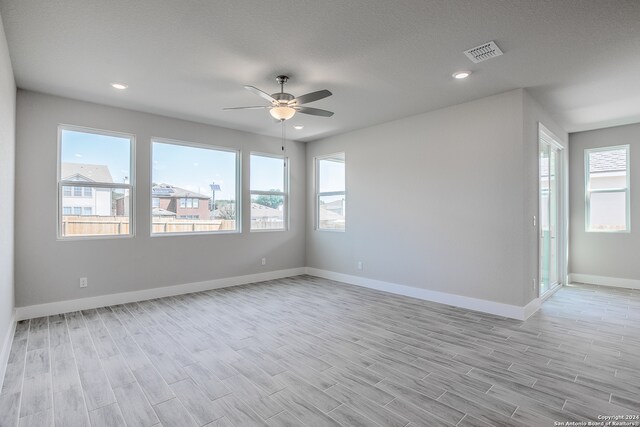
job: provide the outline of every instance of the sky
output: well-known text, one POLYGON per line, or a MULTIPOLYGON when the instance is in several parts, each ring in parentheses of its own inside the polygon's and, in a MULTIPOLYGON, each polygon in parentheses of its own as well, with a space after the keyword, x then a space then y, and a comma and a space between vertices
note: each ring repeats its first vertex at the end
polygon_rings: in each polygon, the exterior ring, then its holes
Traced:
POLYGON ((322 159, 318 162, 319 174, 319 192, 328 192, 345 191, 345 164, 344 160, 322 159))
MULTIPOLYGON (((221 190, 216 192, 216 200, 235 200, 236 171, 235 151, 226 151, 160 142, 152 142, 152 182, 168 184, 206 195, 211 195, 210 184, 214 182, 220 186, 221 190)), ((121 183, 130 175, 129 167, 130 159, 130 142, 128 138, 87 133, 67 130, 62 130, 61 157, 62 162, 80 163, 106 165, 109 169, 114 181, 121 183)), ((282 159, 262 156, 251 156, 251 189, 266 191, 273 189, 283 190, 283 177, 284 167, 282 159)), ((137 180, 146 179, 138 174, 137 180)))
POLYGON ((221 190, 216 192, 216 199, 235 200, 236 166, 236 152, 215 150, 167 143, 153 142, 152 147, 153 166, 152 171, 152 182, 159 184, 168 184, 206 195, 211 195, 210 185, 214 183, 220 186, 221 190))
POLYGON ((61 150, 61 161, 69 163, 78 163, 102 165, 108 166, 110 172, 114 182, 119 183, 123 183, 125 178, 130 176, 130 140, 126 138, 95 134, 66 130, 62 130, 61 150))

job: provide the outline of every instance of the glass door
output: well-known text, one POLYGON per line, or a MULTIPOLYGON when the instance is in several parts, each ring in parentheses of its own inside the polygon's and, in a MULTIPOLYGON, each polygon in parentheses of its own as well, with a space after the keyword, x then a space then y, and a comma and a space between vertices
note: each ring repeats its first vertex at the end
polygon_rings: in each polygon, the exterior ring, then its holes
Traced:
POLYGON ((548 135, 541 131, 540 138, 539 164, 540 212, 540 244, 540 297, 559 284, 559 241, 560 199, 559 195, 561 187, 559 182, 560 174, 560 149, 548 135))

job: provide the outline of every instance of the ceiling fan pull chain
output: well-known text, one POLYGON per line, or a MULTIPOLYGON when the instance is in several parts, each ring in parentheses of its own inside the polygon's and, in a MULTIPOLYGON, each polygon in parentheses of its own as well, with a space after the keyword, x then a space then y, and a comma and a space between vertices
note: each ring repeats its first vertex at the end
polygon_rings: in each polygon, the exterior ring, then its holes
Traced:
POLYGON ((286 129, 285 120, 281 120, 282 128, 282 141, 281 150, 283 155, 285 166, 286 168, 286 149, 285 151, 286 145, 286 129))

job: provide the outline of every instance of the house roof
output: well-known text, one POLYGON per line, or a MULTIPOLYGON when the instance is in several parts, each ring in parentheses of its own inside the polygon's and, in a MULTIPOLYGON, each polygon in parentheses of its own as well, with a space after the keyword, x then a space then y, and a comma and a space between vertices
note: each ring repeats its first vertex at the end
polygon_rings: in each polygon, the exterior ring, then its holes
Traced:
POLYGON ((329 210, 334 209, 339 209, 343 207, 344 203, 344 199, 340 199, 330 202, 321 204, 322 207, 329 210))
POLYGON ((326 209, 325 205, 320 205, 319 214, 320 220, 328 220, 337 221, 344 220, 345 217, 332 210, 326 209))
POLYGON ((113 183, 113 179, 108 167, 105 165, 91 164, 75 163, 63 162, 62 165, 61 175, 63 180, 72 180, 96 182, 113 183))
POLYGON ((170 211, 166 210, 158 207, 154 207, 152 210, 152 215, 155 216, 165 216, 170 217, 168 216, 175 217, 177 213, 170 211))
POLYGON ((283 216, 283 211, 276 209, 263 205, 256 203, 251 203, 251 217, 253 218, 257 217, 282 218, 283 216))
POLYGON ((202 194, 168 184, 159 184, 152 187, 152 193, 153 197, 166 198, 181 198, 185 197, 203 199, 208 199, 212 198, 208 195, 202 194))
MULTIPOLYGON (((263 205, 256 203, 251 203, 251 218, 283 218, 283 211, 276 209, 263 205)), ((214 211, 214 217, 218 216, 219 212, 219 208, 214 211)))
POLYGON ((595 151, 589 153, 589 172, 592 173, 614 172, 621 171, 626 171, 627 165, 627 151, 624 149, 615 149, 617 150, 595 151))

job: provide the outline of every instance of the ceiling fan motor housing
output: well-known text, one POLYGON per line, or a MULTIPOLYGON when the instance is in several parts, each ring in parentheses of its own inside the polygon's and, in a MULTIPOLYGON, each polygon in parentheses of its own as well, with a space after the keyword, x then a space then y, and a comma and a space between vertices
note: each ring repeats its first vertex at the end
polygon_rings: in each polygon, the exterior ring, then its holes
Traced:
POLYGON ((281 104, 286 104, 290 101, 294 99, 294 95, 287 93, 282 92, 278 93, 275 93, 271 95, 271 96, 281 104))

